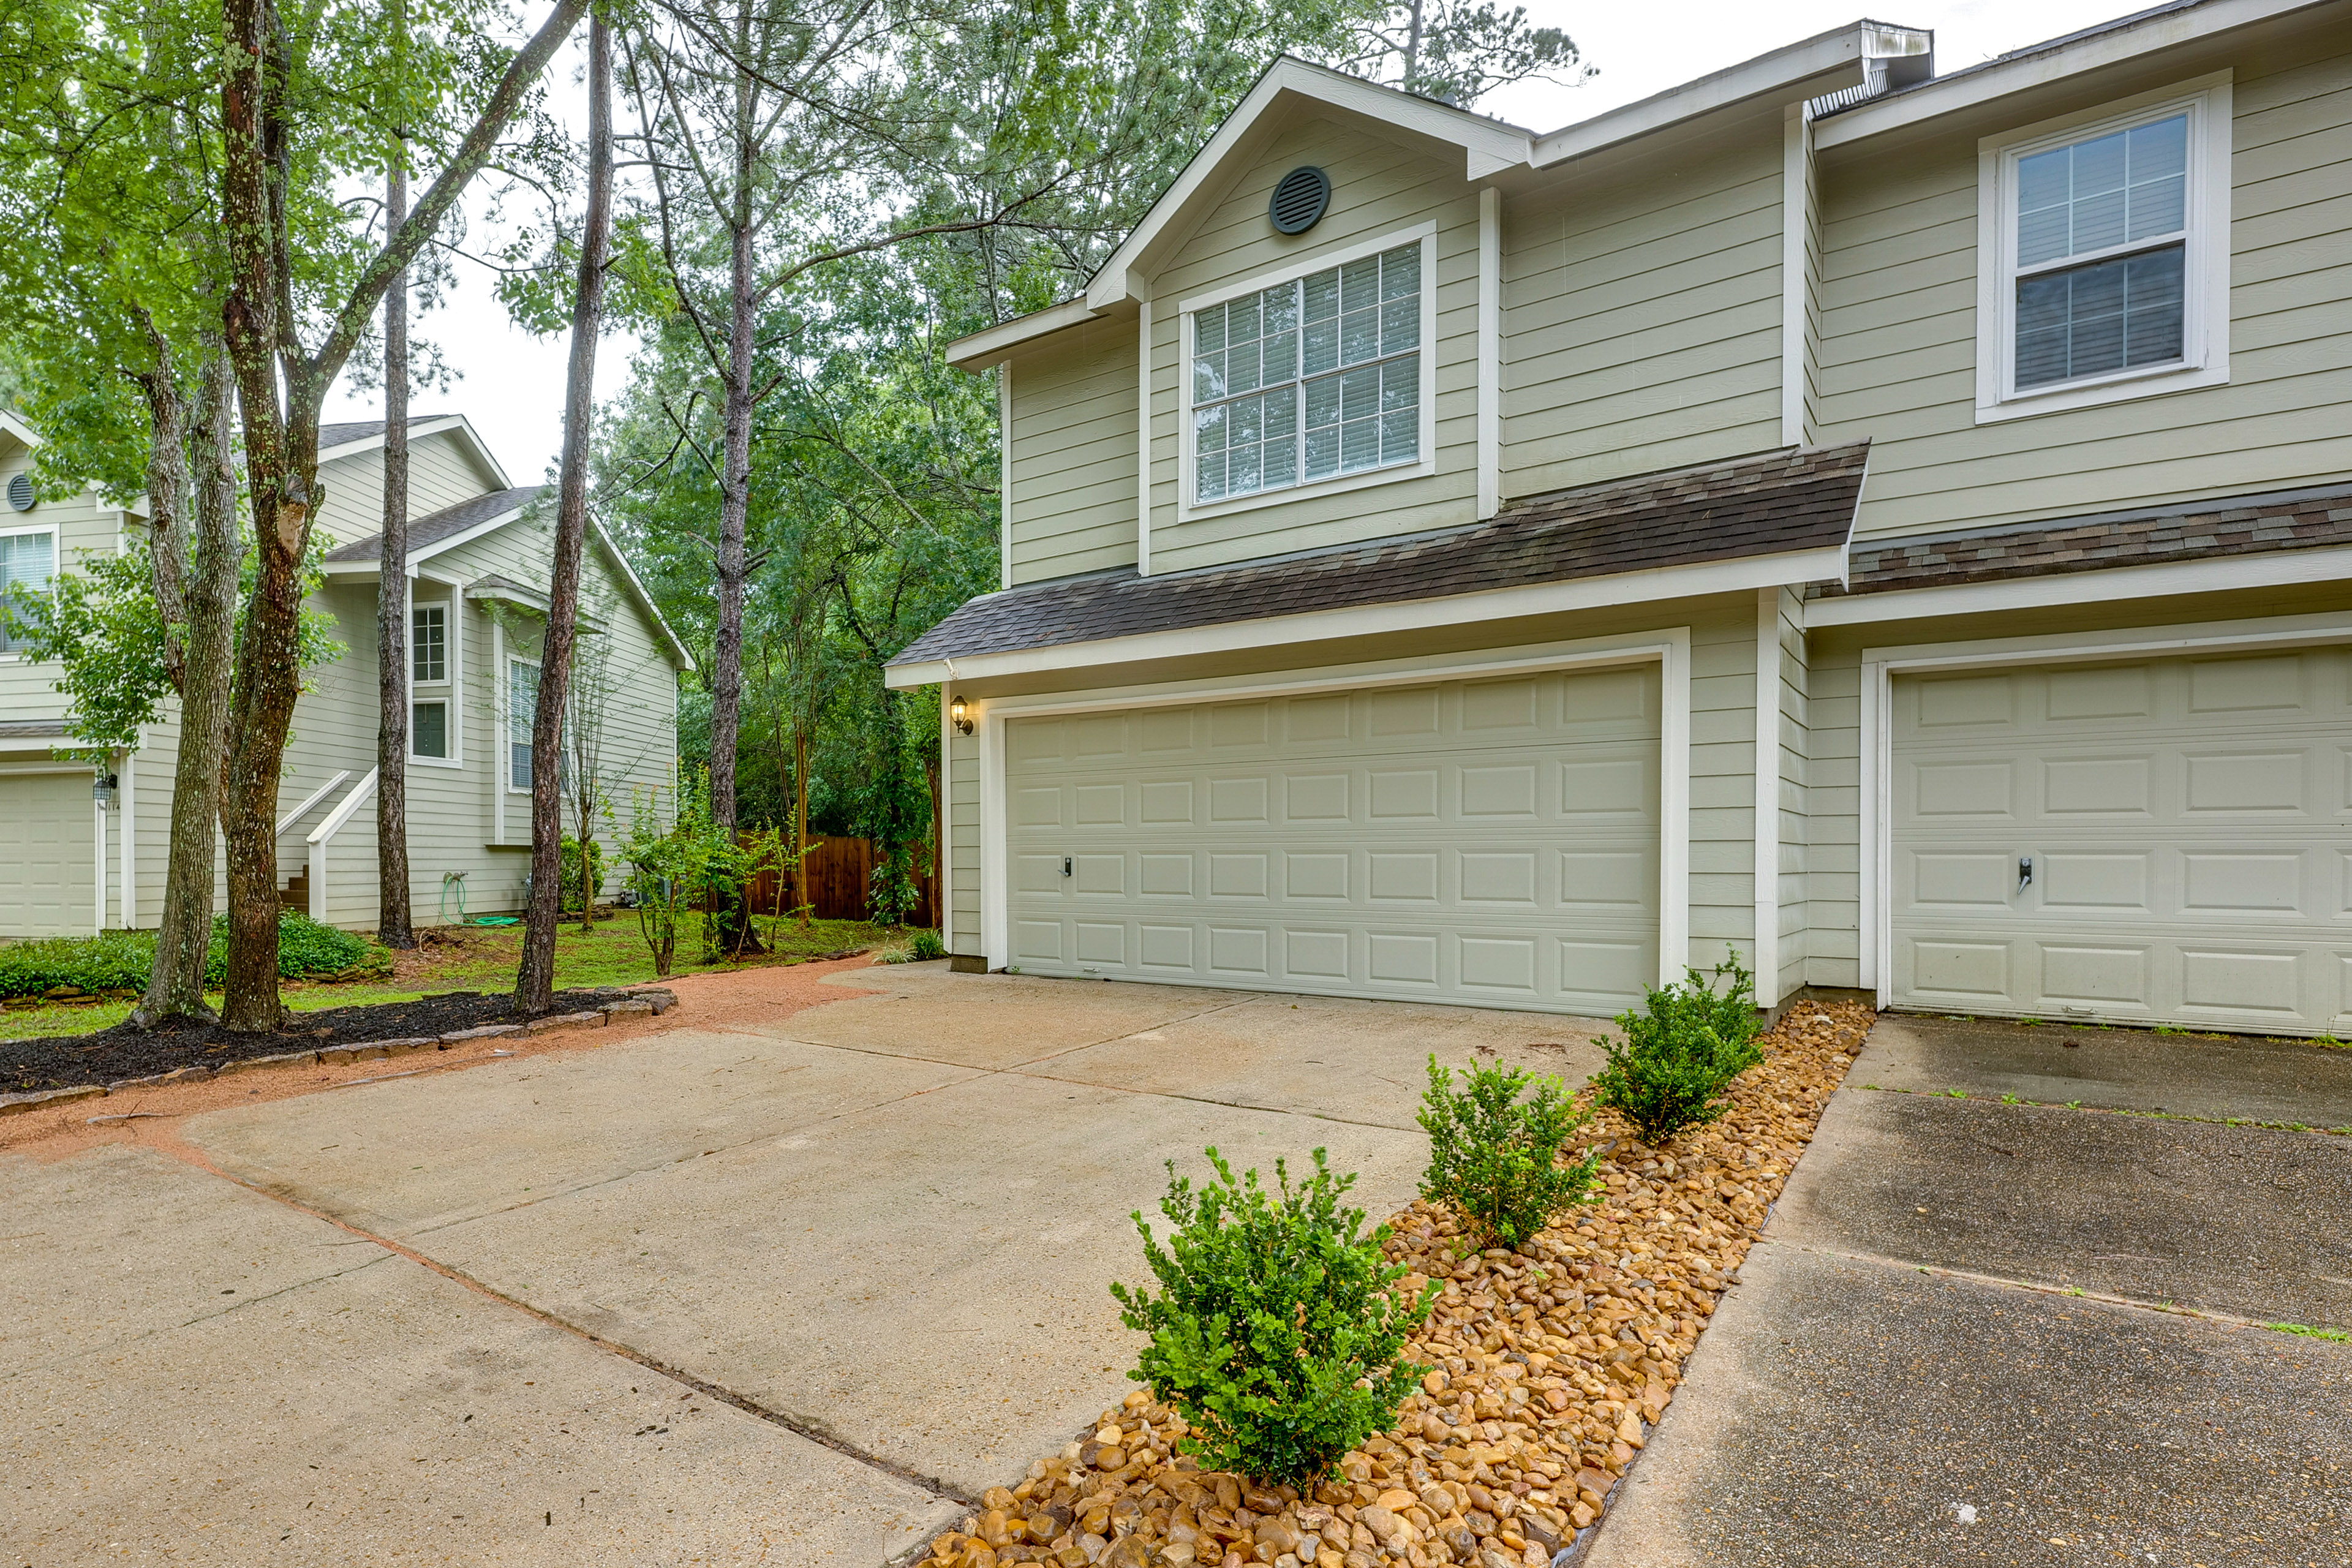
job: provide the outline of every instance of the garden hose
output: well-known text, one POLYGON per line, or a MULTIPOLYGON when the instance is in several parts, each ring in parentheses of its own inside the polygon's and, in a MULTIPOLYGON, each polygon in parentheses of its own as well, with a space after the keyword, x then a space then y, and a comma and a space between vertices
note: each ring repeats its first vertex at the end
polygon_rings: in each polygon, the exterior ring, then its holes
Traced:
POLYGON ((465 917, 466 888, 464 872, 446 872, 442 880, 440 904, 440 917, 443 924, 455 923, 460 925, 467 923, 465 917), (456 896, 457 920, 453 922, 450 917, 451 891, 454 883, 456 896))

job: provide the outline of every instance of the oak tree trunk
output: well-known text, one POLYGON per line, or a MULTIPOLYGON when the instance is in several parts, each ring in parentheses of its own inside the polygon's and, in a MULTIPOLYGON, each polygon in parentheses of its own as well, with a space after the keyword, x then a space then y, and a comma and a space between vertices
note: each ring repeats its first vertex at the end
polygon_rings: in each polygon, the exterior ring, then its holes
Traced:
MULTIPOLYGON (((383 307, 384 376, 383 515, 377 610, 379 706, 378 780, 375 797, 380 896, 378 939, 388 947, 405 951, 415 947, 405 826, 405 761, 410 724, 408 652, 409 580, 406 574, 408 504, 408 371, 406 270, 403 268, 386 290, 383 307)), ((386 182, 386 233, 395 232, 406 216, 405 162, 396 153, 386 182)))
POLYGON ((601 16, 592 18, 590 37, 590 184, 573 315, 551 583, 532 738, 532 855, 531 894, 515 996, 520 1012, 542 1015, 551 1006, 561 890, 562 798, 560 789, 562 726, 572 668, 586 521, 586 494, 596 346, 602 317, 612 190, 610 38, 601 16))

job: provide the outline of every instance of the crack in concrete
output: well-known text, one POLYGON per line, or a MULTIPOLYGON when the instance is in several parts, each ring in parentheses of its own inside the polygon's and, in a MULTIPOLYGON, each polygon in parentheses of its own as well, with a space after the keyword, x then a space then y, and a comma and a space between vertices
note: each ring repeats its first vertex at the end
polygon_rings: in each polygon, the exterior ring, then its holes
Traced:
POLYGON ((2090 1301, 2163 1315, 2208 1321, 2226 1326, 2268 1330, 2269 1321, 2208 1308, 2196 1308, 2026 1278, 1999 1275, 1871 1253, 1807 1243, 1781 1240, 1766 1237, 1757 1244, 1782 1247, 1812 1255, 2024 1290, 2064 1299, 2090 1301))

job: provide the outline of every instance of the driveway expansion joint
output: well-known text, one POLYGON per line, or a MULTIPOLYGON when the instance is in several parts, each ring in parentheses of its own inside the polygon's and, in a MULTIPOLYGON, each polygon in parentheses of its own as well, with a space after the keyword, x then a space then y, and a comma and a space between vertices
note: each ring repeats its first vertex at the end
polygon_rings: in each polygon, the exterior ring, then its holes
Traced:
POLYGON ((1779 1239, 1767 1235, 1759 1245, 1777 1246, 1804 1254, 2015 1289, 2180 1318, 2210 1321, 2221 1326, 2273 1331, 2270 1321, 2206 1308, 2194 1308, 2049 1281, 1979 1271, 1855 1250, 1779 1239))

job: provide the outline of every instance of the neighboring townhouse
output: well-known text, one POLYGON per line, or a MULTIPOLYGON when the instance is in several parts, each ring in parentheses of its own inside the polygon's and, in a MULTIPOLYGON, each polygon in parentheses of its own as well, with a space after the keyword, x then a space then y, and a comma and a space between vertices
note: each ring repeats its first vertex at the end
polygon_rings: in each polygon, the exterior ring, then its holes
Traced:
MULTIPOLYGON (((412 907, 420 924, 518 909, 530 858, 530 736, 552 554, 552 491, 512 484, 462 416, 411 420, 409 527, 411 749, 405 771, 412 907)), ((178 736, 177 703, 101 773, 55 754, 67 746, 57 669, 0 649, 0 939, 154 926, 160 917, 178 736)), ((279 795, 277 858, 286 904, 342 927, 372 928, 380 913, 375 805, 378 691, 375 645, 383 500, 383 422, 329 424, 320 433, 326 581, 310 603, 331 616, 343 656, 314 670, 295 711, 279 795)), ((625 822, 633 794, 674 784, 677 679, 689 658, 611 541, 595 530, 583 569, 583 657, 604 691, 600 783, 625 822)), ((10 415, 0 416, 0 580, 40 583, 89 554, 129 548, 143 530, 143 501, 116 507, 92 490, 65 502, 40 499, 26 475, 38 435, 10 415)))
POLYGON ((1811 984, 1944 1012, 2352 1034, 2352 5, 2205 0, 2167 6, 1938 77, 1928 35, 1864 21, 1544 135, 1287 60, 1274 67, 1076 299, 962 340, 954 363, 998 376, 1004 429, 1003 590, 971 601, 898 657, 891 683, 945 689, 951 952, 962 966, 1612 1015, 1654 983, 1737 953, 1769 1005, 1811 984))

